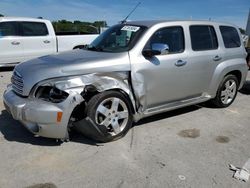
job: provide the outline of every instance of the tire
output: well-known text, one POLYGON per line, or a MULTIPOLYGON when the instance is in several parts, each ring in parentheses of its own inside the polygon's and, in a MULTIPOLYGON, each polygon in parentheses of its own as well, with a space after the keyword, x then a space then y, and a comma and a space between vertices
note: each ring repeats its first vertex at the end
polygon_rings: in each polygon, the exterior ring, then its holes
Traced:
POLYGON ((227 107, 231 105, 235 99, 237 95, 237 91, 239 86, 239 83, 237 77, 233 75, 228 75, 224 77, 224 78, 219 86, 217 93, 215 98, 211 100, 212 104, 219 108, 223 108, 227 107))
POLYGON ((87 115, 92 121, 98 129, 102 132, 104 136, 100 137, 101 136, 95 136, 91 135, 92 139, 103 142, 107 142, 116 140, 126 135, 132 124, 132 109, 131 104, 127 97, 121 93, 117 91, 106 91, 93 96, 90 100, 87 105, 86 112, 87 115))

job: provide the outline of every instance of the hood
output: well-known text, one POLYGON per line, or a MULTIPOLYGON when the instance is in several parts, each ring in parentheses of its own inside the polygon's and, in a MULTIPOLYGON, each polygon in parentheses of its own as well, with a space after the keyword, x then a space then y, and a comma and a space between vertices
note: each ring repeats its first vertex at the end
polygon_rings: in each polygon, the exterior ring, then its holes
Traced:
POLYGON ((118 53, 113 53, 99 52, 84 50, 73 50, 67 52, 61 53, 54 55, 50 55, 37 58, 20 64, 16 66, 14 71, 17 71, 20 76, 22 77, 24 85, 23 92, 23 96, 28 96, 30 91, 34 85, 43 80, 60 77, 68 76, 81 75, 93 73, 111 72, 122 71, 130 71, 130 65, 128 52, 118 53))

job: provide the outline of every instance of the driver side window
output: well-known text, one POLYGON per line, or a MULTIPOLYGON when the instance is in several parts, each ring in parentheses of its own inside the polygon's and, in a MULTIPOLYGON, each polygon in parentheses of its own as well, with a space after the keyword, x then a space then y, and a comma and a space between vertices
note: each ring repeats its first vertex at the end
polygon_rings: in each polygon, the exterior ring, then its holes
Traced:
POLYGON ((184 37, 183 28, 179 26, 176 26, 172 27, 168 27, 157 30, 152 36, 146 45, 146 48, 152 48, 152 44, 156 43, 160 43, 167 44, 169 47, 169 53, 180 53, 184 51, 184 37))

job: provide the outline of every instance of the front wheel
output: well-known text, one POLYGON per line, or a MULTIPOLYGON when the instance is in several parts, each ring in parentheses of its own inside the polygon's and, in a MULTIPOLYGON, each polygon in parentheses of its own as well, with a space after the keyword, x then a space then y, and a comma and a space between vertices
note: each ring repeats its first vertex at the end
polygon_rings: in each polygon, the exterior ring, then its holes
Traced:
POLYGON ((223 80, 220 85, 218 89, 216 97, 210 101, 217 107, 222 108, 230 106, 233 102, 234 101, 237 94, 238 86, 239 85, 238 80, 235 75, 227 75, 223 80))
POLYGON ((105 91, 107 92, 100 93, 91 98, 87 106, 87 115, 98 128, 104 133, 104 137, 92 138, 102 142, 106 142, 115 140, 124 136, 130 128, 132 124, 132 115, 131 106, 129 100, 121 93, 117 91, 105 91))

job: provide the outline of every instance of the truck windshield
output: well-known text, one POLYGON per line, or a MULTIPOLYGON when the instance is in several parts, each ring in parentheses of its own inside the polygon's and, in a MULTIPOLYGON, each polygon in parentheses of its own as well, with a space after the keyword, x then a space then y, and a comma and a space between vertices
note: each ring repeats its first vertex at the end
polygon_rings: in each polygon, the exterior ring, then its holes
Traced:
POLYGON ((110 52, 123 52, 128 51, 133 48, 133 47, 142 34, 146 29, 146 27, 144 26, 139 26, 122 24, 118 24, 118 25, 113 26, 105 31, 90 44, 87 48, 89 50, 97 51, 110 52))

